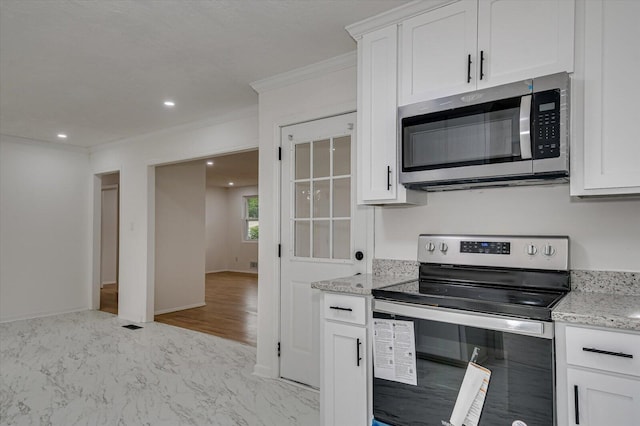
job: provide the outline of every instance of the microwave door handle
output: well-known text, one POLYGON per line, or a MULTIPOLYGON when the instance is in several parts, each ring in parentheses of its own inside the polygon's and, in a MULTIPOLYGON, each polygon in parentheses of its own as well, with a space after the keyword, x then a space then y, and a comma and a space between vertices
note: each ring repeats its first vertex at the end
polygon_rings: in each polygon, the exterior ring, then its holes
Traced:
POLYGON ((526 95, 521 97, 519 124, 520 130, 520 143, 521 159, 532 159, 531 138, 531 111, 532 95, 526 95))

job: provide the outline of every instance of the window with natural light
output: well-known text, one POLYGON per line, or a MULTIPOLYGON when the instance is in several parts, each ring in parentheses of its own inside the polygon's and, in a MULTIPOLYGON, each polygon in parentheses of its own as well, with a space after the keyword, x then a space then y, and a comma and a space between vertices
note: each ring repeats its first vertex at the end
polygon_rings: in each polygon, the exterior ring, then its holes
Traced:
POLYGON ((259 235, 259 208, 258 195, 254 196, 248 196, 244 197, 245 210, 244 225, 245 223, 244 236, 245 241, 258 241, 259 235))

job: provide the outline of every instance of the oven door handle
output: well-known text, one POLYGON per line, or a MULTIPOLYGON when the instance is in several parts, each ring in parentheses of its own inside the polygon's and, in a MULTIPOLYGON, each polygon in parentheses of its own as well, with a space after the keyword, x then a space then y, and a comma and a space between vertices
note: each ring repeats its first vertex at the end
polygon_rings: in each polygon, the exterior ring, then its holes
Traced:
POLYGON ((503 317, 494 315, 447 309, 436 307, 406 304, 375 299, 373 311, 383 313, 407 317, 481 328, 510 333, 540 337, 549 339, 553 339, 553 324, 540 321, 503 317))
POLYGON ((519 123, 520 145, 521 159, 532 159, 531 134, 531 111, 532 95, 526 95, 521 97, 519 123))

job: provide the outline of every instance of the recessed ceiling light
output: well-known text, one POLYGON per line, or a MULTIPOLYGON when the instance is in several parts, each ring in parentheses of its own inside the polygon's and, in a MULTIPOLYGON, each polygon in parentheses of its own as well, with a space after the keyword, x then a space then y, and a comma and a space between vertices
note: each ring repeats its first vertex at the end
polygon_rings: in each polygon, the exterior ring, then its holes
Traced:
POLYGON ((233 186, 234 184, 234 182, 229 182, 228 184, 229 186, 233 186))
POLYGON ((168 100, 163 102, 164 106, 169 107, 173 107, 175 106, 175 102, 173 101, 168 100))
POLYGON ((214 164, 214 162, 210 160, 205 163, 209 166, 215 165, 214 164))
POLYGON ((58 136, 57 137, 60 139, 67 139, 68 136, 66 135, 68 134, 60 133, 56 135, 58 136))

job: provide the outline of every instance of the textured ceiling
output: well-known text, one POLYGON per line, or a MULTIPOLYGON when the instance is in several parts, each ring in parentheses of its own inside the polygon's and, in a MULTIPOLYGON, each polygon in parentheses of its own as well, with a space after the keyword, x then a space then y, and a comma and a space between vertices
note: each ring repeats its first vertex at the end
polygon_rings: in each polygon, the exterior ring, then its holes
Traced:
POLYGON ((252 186, 258 185, 258 150, 252 150, 252 151, 220 156, 198 161, 206 161, 210 160, 215 163, 211 166, 207 166, 206 173, 207 186, 222 187, 229 187, 228 182, 234 182, 233 187, 252 186))
POLYGON ((89 1, 47 0, 0 0, 0 133, 46 141, 59 141, 55 134, 63 132, 69 135, 65 143, 83 146, 92 146, 210 117, 255 104, 258 98, 248 83, 355 50, 356 45, 345 30, 345 26, 407 2, 403 0, 200 0, 111 0, 89 1), (166 99, 175 100, 176 107, 168 110, 161 103, 166 99))

